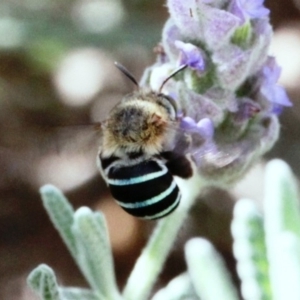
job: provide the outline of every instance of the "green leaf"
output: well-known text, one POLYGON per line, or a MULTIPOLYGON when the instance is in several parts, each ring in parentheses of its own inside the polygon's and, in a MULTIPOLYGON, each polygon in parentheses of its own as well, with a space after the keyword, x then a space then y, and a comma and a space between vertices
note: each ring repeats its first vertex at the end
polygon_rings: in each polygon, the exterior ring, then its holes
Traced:
POLYGON ((276 241, 276 247, 272 251, 272 255, 270 258, 270 269, 271 279, 273 279, 272 285, 274 292, 274 300, 296 300, 300 299, 300 240, 294 233, 288 232, 283 232, 278 235, 276 241))
POLYGON ((244 300, 256 299, 271 300, 272 296, 269 275, 269 268, 266 250, 264 229, 262 216, 255 205, 251 200, 243 199, 237 202, 234 209, 234 218, 231 227, 231 231, 234 239, 233 248, 234 255, 237 260, 237 269, 241 282, 241 289, 244 300))
POLYGON ((290 231, 295 233, 300 239, 300 215, 297 185, 291 170, 287 164, 283 161, 278 159, 277 160, 273 160, 266 165, 265 186, 265 198, 264 203, 265 221, 266 233, 268 238, 276 237, 279 232, 286 231, 290 231))
POLYGON ((201 238, 193 238, 186 243, 185 248, 185 256, 188 267, 188 271, 195 290, 201 300, 214 300, 218 299, 227 300, 238 300, 239 298, 236 290, 229 273, 222 258, 214 248, 210 242, 201 238))
POLYGON ((68 201, 61 191, 54 186, 49 184, 47 184, 40 189, 44 206, 48 213, 52 222, 56 228, 59 232, 63 240, 67 246, 73 257, 76 261, 77 255, 77 251, 75 239, 72 232, 71 228, 73 224, 74 220, 74 212, 73 208, 68 201))
POLYGON ((74 219, 74 224, 72 229, 76 237, 78 250, 80 255, 78 258, 82 270, 91 286, 99 296, 104 298, 106 300, 110 299, 115 300, 120 298, 115 279, 112 254, 105 220, 103 215, 99 213, 93 213, 88 207, 82 207, 75 212, 74 219))
POLYGON ((295 285, 295 279, 300 278, 300 265, 299 261, 300 249, 299 245, 300 233, 300 221, 299 202, 296 182, 291 170, 287 164, 280 160, 274 160, 269 162, 266 168, 265 182, 265 199, 264 203, 265 221, 265 228, 268 258, 270 263, 270 276, 274 300, 293 299, 300 299, 300 293, 298 288, 299 282, 295 285))
POLYGON ((30 287, 40 296, 42 300, 63 300, 60 296, 59 289, 54 272, 51 268, 44 264, 41 264, 30 273, 27 279, 27 281, 30 287))
MULTIPOLYGON (((123 293, 123 297, 127 300, 148 299, 152 289, 175 242, 175 240, 181 227, 188 216, 188 211, 194 203, 205 184, 200 177, 196 175, 187 180, 179 178, 175 178, 182 195, 181 201, 179 206, 173 213, 166 217, 159 220, 151 236, 141 254, 137 260, 124 288, 123 293)), ((197 174, 195 165, 192 163, 193 170, 194 174, 197 174)))
POLYGON ((95 293, 90 290, 86 289, 72 287, 70 288, 60 288, 59 290, 61 295, 64 300, 105 300, 103 297, 102 299, 95 294, 95 293))
POLYGON ((188 273, 184 273, 179 275, 170 281, 166 287, 160 290, 153 296, 152 300, 178 300, 194 299, 198 298, 193 287, 190 277, 188 273))

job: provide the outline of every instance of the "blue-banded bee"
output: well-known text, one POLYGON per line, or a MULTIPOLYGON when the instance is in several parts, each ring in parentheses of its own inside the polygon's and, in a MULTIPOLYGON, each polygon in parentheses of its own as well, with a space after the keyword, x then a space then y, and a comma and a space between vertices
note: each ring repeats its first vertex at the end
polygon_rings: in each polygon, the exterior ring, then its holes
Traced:
MULTIPOLYGON (((174 147, 174 142, 176 138, 176 129, 179 125, 175 101, 170 97, 161 93, 163 85, 186 66, 183 66, 166 78, 158 92, 139 90, 124 97, 118 105, 111 110, 106 121, 102 122, 102 144, 99 151, 97 164, 103 177, 109 186, 112 195, 123 209, 134 216, 145 219, 155 219, 163 217, 174 211, 179 204, 181 197, 180 191, 173 176, 185 178, 192 176, 192 169, 184 155, 176 154, 174 147)), ((138 86, 137 80, 122 66, 116 63, 117 67, 138 86)))

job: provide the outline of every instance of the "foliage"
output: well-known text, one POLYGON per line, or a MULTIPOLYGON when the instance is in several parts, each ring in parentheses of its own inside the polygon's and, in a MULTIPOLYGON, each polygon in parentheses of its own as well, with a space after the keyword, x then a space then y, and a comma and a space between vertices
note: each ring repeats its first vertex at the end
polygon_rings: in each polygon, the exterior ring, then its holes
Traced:
MULTIPOLYGON (((266 184, 263 215, 251 200, 243 199, 236 203, 232 225, 232 232, 234 240, 234 254, 237 260, 237 270, 242 283, 241 288, 243 299, 268 299, 273 300, 300 299, 300 291, 299 287, 300 273, 299 247, 300 223, 299 201, 295 181, 290 169, 282 160, 272 160, 266 167, 266 184)), ((41 265, 31 272, 28 278, 29 285, 45 300, 85 299, 87 300, 108 299, 147 299, 156 279, 151 274, 158 276, 157 270, 162 270, 164 258, 157 260, 156 257, 161 257, 164 247, 172 237, 168 233, 167 220, 173 220, 172 215, 167 217, 158 224, 147 245, 139 258, 122 294, 118 291, 113 270, 112 256, 104 216, 99 212, 93 212, 87 208, 80 208, 74 212, 67 200, 59 190, 53 186, 47 185, 41 189, 43 202, 51 219, 91 287, 91 290, 62 287, 58 285, 53 271, 49 266, 41 265)), ((221 257, 210 242, 202 238, 193 238, 185 244, 185 256, 187 264, 187 273, 182 274, 172 280, 168 285, 153 296, 152 300, 185 299, 213 299, 234 300, 238 299, 238 294, 221 257)))

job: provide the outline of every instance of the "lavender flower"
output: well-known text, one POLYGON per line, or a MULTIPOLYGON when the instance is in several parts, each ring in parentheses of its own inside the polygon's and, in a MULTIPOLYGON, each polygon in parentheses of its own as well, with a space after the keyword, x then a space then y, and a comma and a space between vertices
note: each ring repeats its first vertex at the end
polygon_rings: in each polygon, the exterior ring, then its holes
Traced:
POLYGON ((226 186, 240 178, 259 157, 272 147, 279 135, 278 113, 283 106, 291 106, 288 96, 282 87, 276 84, 281 71, 276 64, 275 59, 268 56, 268 49, 272 34, 272 29, 268 20, 269 10, 263 6, 263 0, 255 0, 251 1, 243 0, 168 0, 167 5, 171 16, 165 25, 162 36, 162 45, 165 56, 164 60, 159 60, 145 72, 141 84, 156 90, 163 74, 169 73, 183 63, 189 66, 178 76, 170 80, 162 91, 169 95, 176 95, 176 100, 180 111, 184 112, 181 122, 181 128, 189 136, 191 141, 185 152, 191 154, 195 162, 200 176, 209 183, 220 186, 226 186))

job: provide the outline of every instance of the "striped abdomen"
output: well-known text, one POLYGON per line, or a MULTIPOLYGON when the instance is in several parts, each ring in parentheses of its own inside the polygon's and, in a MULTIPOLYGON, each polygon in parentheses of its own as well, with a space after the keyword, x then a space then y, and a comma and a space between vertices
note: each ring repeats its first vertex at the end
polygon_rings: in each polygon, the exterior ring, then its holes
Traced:
POLYGON ((106 180, 110 188, 112 196, 116 199, 117 203, 126 211, 130 214, 140 218, 149 219, 154 219, 166 216, 174 210, 179 204, 181 195, 178 187, 167 167, 157 159, 153 159, 151 160, 141 161, 134 165, 122 166, 116 164, 113 166, 107 166, 106 171, 106 180))

